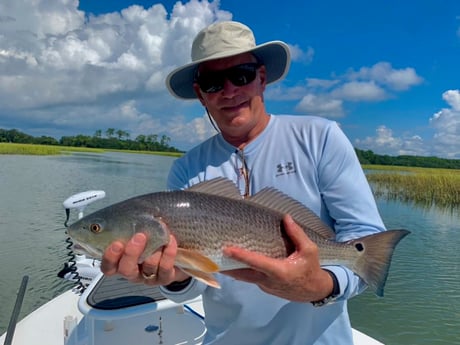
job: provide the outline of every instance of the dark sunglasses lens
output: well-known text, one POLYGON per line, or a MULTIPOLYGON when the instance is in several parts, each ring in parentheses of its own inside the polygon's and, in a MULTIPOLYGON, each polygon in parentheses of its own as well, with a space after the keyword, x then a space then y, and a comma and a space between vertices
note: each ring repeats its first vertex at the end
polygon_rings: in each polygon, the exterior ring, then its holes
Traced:
POLYGON ((201 90, 206 93, 214 93, 219 91, 223 89, 223 87, 225 80, 225 76, 220 73, 217 72, 213 73, 208 73, 200 75, 200 76, 197 81, 201 90))
POLYGON ((201 90, 206 93, 214 93, 219 91, 223 89, 226 79, 230 80, 235 86, 242 86, 246 85, 250 83, 254 80, 256 76, 256 72, 259 65, 255 63, 249 63, 240 65, 224 70, 204 73, 198 76, 197 81, 201 90))
POLYGON ((236 86, 242 86, 246 85, 250 83, 255 79, 256 75, 256 68, 258 68, 254 65, 241 65, 232 68, 228 70, 227 74, 227 78, 236 86))

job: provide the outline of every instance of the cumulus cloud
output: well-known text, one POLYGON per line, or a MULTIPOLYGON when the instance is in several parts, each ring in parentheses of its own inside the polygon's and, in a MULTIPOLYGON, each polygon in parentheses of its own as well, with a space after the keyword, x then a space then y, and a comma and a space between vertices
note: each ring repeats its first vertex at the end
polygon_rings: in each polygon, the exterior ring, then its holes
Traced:
POLYGON ((399 155, 423 155, 443 157, 455 159, 460 159, 460 90, 448 90, 443 93, 442 97, 448 106, 435 113, 429 120, 429 123, 434 132, 433 137, 425 140, 419 135, 414 133, 405 133, 400 136, 396 136, 391 129, 384 125, 379 126, 376 130, 376 135, 372 137, 370 136, 363 139, 356 139, 354 143, 357 148, 364 149, 368 149, 380 154, 399 155))
MULTIPOLYGON (((219 1, 194 0, 184 3, 178 1, 169 14, 161 3, 147 8, 134 5, 117 12, 98 15, 86 14, 78 8, 79 0, 15 0, 0 2, 0 127, 20 129, 34 135, 53 133, 57 136, 81 133, 93 134, 95 130, 113 127, 129 131, 132 138, 139 134, 168 134, 174 145, 183 148, 204 139, 214 133, 205 115, 191 120, 184 115, 192 109, 197 115, 202 113, 201 105, 191 102, 177 102, 167 93, 163 80, 172 69, 189 61, 191 42, 199 30, 214 21, 231 20, 231 12, 221 11, 219 1)), ((345 116, 348 102, 379 102, 424 82, 412 67, 394 67, 388 62, 381 61, 371 66, 366 66, 327 78, 315 78, 311 76, 300 85, 286 86, 282 83, 267 88, 266 99, 296 102, 296 112, 337 118, 345 116)), ((444 125, 454 123, 449 112, 457 114, 455 96, 450 93, 445 97, 451 108, 443 109, 438 116, 433 116, 432 126, 437 129, 439 143, 449 134, 444 125)), ((290 46, 293 61, 308 64, 316 55, 312 46, 305 50, 293 42, 290 46)))
POLYGON ((422 138, 417 135, 406 135, 402 137, 398 137, 393 134, 393 130, 383 125, 382 125, 377 128, 375 137, 367 137, 364 139, 356 139, 354 143, 356 147, 366 150, 371 150, 379 154, 398 155, 425 155, 429 152, 425 151, 425 146, 422 138))
POLYGON ((313 78, 308 78, 306 79, 308 88, 320 89, 325 90, 330 89, 340 83, 340 80, 336 79, 329 80, 325 79, 313 78))
POLYGON ((410 67, 397 69, 393 68, 391 64, 387 62, 379 62, 370 67, 363 67, 356 71, 350 71, 347 76, 352 80, 359 80, 372 81, 377 84, 388 87, 391 90, 402 91, 407 90, 411 87, 422 83, 423 79, 417 75, 416 70, 410 67))
POLYGON ((306 94, 300 101, 297 106, 296 110, 308 114, 319 116, 331 117, 335 118, 343 116, 342 100, 324 96, 312 94, 306 94))
POLYGON ((443 93, 442 97, 450 107, 448 108, 444 108, 433 115, 430 119, 430 124, 435 130, 435 134, 433 140, 433 148, 435 153, 441 153, 451 158, 460 158, 460 90, 449 90, 443 93))
POLYGON ((190 121, 183 117, 179 116, 172 119, 167 123, 168 131, 175 137, 183 137, 186 144, 193 145, 203 141, 213 135, 217 133, 210 121, 207 114, 205 113, 200 117, 195 118, 190 121), (191 132, 194 135, 190 135, 191 132))
POLYGON ((317 115, 326 117, 335 118, 340 117, 345 115, 347 102, 379 102, 394 97, 399 93, 405 91, 423 82, 423 78, 419 76, 413 68, 409 67, 397 69, 387 62, 379 62, 370 67, 361 67, 358 71, 350 70, 341 75, 335 75, 330 79, 307 78, 305 86, 303 86, 304 92, 299 99, 296 109, 298 112, 309 113, 316 109, 318 110, 317 115), (322 107, 320 102, 326 102, 322 107))
POLYGON ((353 81, 342 85, 332 91, 331 95, 337 98, 348 101, 376 101, 385 99, 386 95, 384 90, 373 81, 353 81))
POLYGON ((296 61, 305 63, 309 63, 313 60, 314 54, 314 50, 312 47, 308 47, 306 51, 303 51, 298 45, 294 45, 288 44, 291 56, 292 61, 296 61))
POLYGON ((196 33, 211 22, 231 19, 231 13, 219 9, 219 1, 212 2, 193 0, 184 4, 177 2, 169 15, 161 3, 147 8, 134 5, 117 12, 98 15, 87 15, 78 9, 79 0, 16 0, 0 2, 0 112, 0 127, 9 125, 13 116, 16 123, 28 123, 31 127, 41 128, 48 121, 49 129, 74 123, 73 135, 80 129, 94 130, 93 125, 104 124, 109 118, 113 121, 111 127, 127 125, 123 130, 150 128, 155 134, 160 130, 169 130, 162 120, 171 118, 171 111, 174 105, 178 115, 184 105, 177 105, 164 87, 165 76, 174 68, 189 61, 191 43, 196 33))

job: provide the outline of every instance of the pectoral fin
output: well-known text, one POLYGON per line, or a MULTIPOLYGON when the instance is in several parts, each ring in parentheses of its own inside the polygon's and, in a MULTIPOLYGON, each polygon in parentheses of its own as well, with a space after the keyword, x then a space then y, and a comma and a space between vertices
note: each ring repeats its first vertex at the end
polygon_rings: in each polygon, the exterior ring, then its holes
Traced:
POLYGON ((195 251, 181 248, 178 248, 175 263, 175 265, 188 274, 210 286, 217 288, 221 287, 212 274, 219 271, 219 266, 213 261, 209 258, 195 251))
POLYGON ((201 271, 190 269, 185 268, 181 268, 181 270, 198 280, 212 287, 217 288, 221 288, 220 284, 218 282, 212 274, 213 273, 206 273, 201 271))
POLYGON ((209 258, 195 251, 181 248, 178 248, 175 262, 178 267, 190 269, 208 273, 218 272, 220 268, 216 263, 209 258))

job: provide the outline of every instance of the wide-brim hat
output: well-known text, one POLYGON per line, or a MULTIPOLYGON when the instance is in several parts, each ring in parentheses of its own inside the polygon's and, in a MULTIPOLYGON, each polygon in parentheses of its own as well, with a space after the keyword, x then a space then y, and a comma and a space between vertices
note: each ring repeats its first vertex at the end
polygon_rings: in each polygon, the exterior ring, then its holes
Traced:
POLYGON ((290 63, 290 53, 288 45, 281 41, 271 41, 260 45, 256 45, 253 33, 247 26, 238 22, 230 21, 225 21, 212 24, 199 32, 193 41, 191 54, 192 62, 174 70, 166 77, 166 85, 171 94, 179 98, 186 99, 192 99, 197 98, 193 86, 197 68, 199 64, 207 61, 236 55, 247 52, 252 52, 256 57, 266 68, 266 76, 267 84, 272 83, 281 79, 287 74, 290 63))

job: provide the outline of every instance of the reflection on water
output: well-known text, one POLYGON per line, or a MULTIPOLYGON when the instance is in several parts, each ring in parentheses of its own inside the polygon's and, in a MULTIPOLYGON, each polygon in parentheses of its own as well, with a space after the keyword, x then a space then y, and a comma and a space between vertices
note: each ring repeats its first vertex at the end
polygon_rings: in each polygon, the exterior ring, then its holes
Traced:
MULTIPOLYGON (((30 278, 21 317, 70 287, 70 283, 61 280, 55 276, 66 260, 63 201, 72 194, 91 189, 103 189, 108 197, 89 206, 86 213, 132 196, 165 189, 166 175, 174 158, 158 156, 119 153, 79 154, 51 157, 0 156, 0 277, 0 299, 2 306, 0 316, 0 333, 5 332, 23 274, 28 274, 30 278)), ((397 246, 385 291, 385 298, 377 298, 370 291, 351 300, 349 304, 353 326, 389 345, 394 344, 459 344, 460 334, 460 259, 457 253, 460 246, 460 237, 457 231, 460 218, 458 212, 441 212, 435 209, 423 209, 396 202, 379 201, 379 207, 388 228, 405 228, 413 232, 397 246)))

